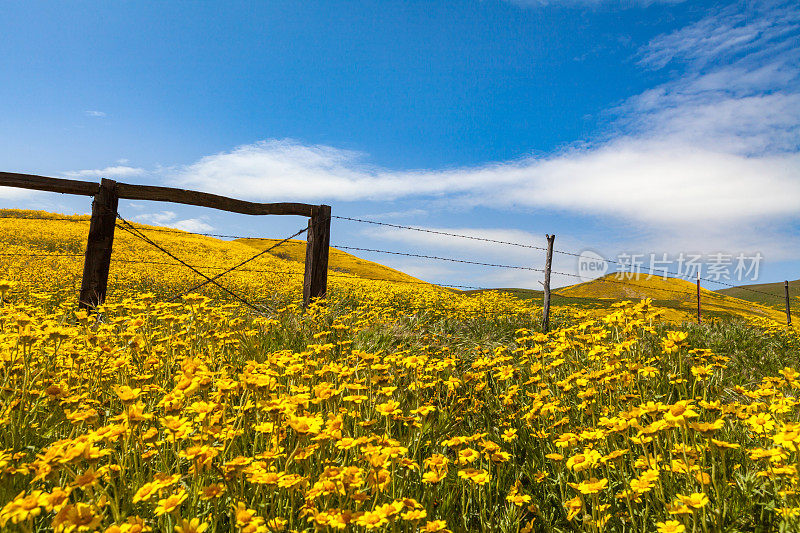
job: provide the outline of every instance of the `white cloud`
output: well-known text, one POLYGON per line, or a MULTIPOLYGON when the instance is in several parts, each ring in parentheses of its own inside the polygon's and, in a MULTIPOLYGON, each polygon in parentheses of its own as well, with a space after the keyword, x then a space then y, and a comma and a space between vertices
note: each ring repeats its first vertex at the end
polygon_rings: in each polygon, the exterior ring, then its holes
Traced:
POLYGON ((208 232, 214 229, 212 226, 201 220, 196 218, 188 219, 180 220, 172 224, 170 226, 184 231, 197 233, 200 232, 208 232))
POLYGON ((132 220, 145 224, 160 225, 164 225, 173 221, 178 217, 174 211, 162 211, 155 213, 147 213, 135 216, 132 220))
POLYGON ((381 220, 390 219, 402 219, 424 217, 428 215, 429 211, 425 209, 415 208, 413 209, 376 213, 369 213, 362 215, 365 218, 380 218, 381 220))
POLYGON ((87 116, 92 117, 100 118, 105 117, 108 115, 104 112, 96 110, 88 110, 84 112, 87 116))
POLYGON ((5 200, 14 201, 23 200, 21 199, 29 200, 36 197, 42 198, 46 193, 13 187, 0 187, 0 199, 5 200))
POLYGON ((409 196, 442 197, 471 206, 545 208, 609 216, 650 224, 712 222, 791 216, 796 214, 796 199, 800 197, 800 154, 780 154, 750 157, 667 139, 648 139, 625 137, 594 148, 574 149, 548 158, 531 158, 481 167, 438 171, 395 172, 364 167, 355 155, 326 146, 306 146, 287 141, 267 141, 239 147, 232 151, 208 156, 183 170, 177 182, 183 186, 262 201, 327 201, 390 200, 409 196))
POLYGON ((145 169, 123 165, 107 166, 101 169, 90 169, 64 172, 63 175, 73 178, 126 178, 135 176, 139 176, 146 173, 145 169))
POLYGON ((214 229, 211 225, 198 218, 178 220, 178 215, 174 212, 169 210, 152 213, 146 213, 135 216, 132 220, 144 224, 169 227, 189 232, 193 232, 197 233, 208 232, 214 229))
POLYGON ((797 57, 798 49, 791 44, 798 32, 797 22, 800 15, 800 7, 795 2, 783 0, 753 0, 744 5, 735 3, 716 10, 694 23, 670 33, 657 36, 640 52, 640 64, 656 68, 662 68, 671 62, 687 62, 697 69, 721 62, 762 62, 764 56, 783 56, 789 64, 791 57, 797 57))

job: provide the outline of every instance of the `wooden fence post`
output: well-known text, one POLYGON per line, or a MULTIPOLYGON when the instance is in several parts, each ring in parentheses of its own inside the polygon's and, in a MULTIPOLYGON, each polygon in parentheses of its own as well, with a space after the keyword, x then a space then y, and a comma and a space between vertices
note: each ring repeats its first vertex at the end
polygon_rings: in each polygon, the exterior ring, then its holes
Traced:
POLYGON ((101 183, 92 203, 92 212, 88 237, 79 303, 79 307, 83 309, 95 308, 104 302, 106 295, 118 204, 117 184, 114 180, 102 179, 101 183))
POLYGON ((327 205, 319 205, 310 218, 308 226, 303 291, 303 303, 306 308, 313 300, 326 297, 327 289, 327 273, 329 253, 331 213, 331 207, 327 205))
POLYGON ((701 302, 700 298, 701 296, 700 275, 698 270, 696 283, 697 285, 697 320, 698 324, 701 324, 701 302))
POLYGON ((547 243, 547 250, 543 288, 543 315, 542 328, 544 333, 548 333, 549 327, 550 297, 551 297, 550 284, 550 279, 553 250, 553 246, 555 235, 550 235, 546 235, 547 243))
POLYGON ((784 283, 785 293, 785 301, 787 321, 787 325, 791 327, 792 323, 790 308, 789 282, 786 279, 784 283))

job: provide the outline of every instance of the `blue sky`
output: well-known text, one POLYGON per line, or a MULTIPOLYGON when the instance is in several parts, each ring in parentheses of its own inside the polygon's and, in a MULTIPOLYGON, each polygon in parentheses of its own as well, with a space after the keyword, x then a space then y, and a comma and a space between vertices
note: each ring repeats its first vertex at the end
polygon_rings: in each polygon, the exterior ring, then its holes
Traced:
MULTIPOLYGON (((332 204, 334 213, 542 246, 545 233, 555 233, 557 249, 578 253, 589 248, 612 260, 626 253, 675 259, 681 254, 763 255, 758 282, 800 278, 800 9, 792 2, 607 1, 603 0, 529 1, 476 0, 439 2, 5 2, 0 25, 0 170, 95 180, 102 176, 129 182, 182 186, 257 201, 297 201, 332 204)), ((334 220, 332 243, 541 267, 541 252, 334 220)), ((293 233, 305 221, 289 217, 252 217, 166 204, 122 201, 120 211, 125 218, 201 231, 278 237, 293 233)), ((377 254, 360 254, 431 281, 494 287, 538 287, 539 273, 471 267, 377 254)), ((0 189, 0 207, 37 208, 69 213, 88 211, 89 199, 0 189)), ((578 265, 574 256, 556 255, 556 270, 575 274, 578 265)), ((556 285, 572 284, 574 278, 555 276, 556 285)))

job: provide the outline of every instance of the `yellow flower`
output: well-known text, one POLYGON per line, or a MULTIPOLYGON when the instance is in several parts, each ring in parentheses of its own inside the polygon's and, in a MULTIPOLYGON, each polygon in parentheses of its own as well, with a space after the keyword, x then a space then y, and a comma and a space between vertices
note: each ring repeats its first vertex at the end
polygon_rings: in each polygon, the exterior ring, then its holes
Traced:
POLYGON ((204 522, 200 522, 200 518, 193 518, 190 520, 183 519, 174 528, 177 533, 203 533, 209 526, 209 524, 204 522))
POLYGON ((677 501, 684 505, 693 509, 699 509, 703 507, 710 502, 708 498, 705 493, 694 493, 690 495, 677 494, 677 501))
POLYGON ((402 513, 401 517, 405 520, 410 521, 417 521, 423 519, 427 517, 427 513, 425 509, 415 509, 402 513))
POLYGON ((177 509, 188 497, 188 495, 185 490, 181 488, 179 491, 164 499, 160 499, 156 507, 155 512, 156 516, 162 516, 160 515, 171 513, 177 509))
POLYGON ((607 488, 608 484, 608 480, 604 478, 599 480, 594 477, 587 481, 582 481, 579 483, 569 483, 570 486, 583 494, 595 494, 607 488))
POLYGON ((133 498, 133 503, 137 503, 141 501, 144 501, 149 499, 157 493, 158 488, 155 483, 146 483, 136 492, 133 498))
POLYGON ((769 413, 762 413, 753 415, 747 419, 747 423, 754 432, 759 433, 766 433, 772 430, 775 426, 775 422, 769 413))
POLYGON ((580 472, 590 468, 600 462, 602 455, 596 450, 586 450, 582 453, 571 457, 567 460, 566 466, 576 472, 580 472))
POLYGON ((459 464, 468 464, 473 462, 480 457, 480 453, 472 448, 466 448, 459 451, 459 464))
POLYGON ((297 433, 304 434, 313 434, 315 435, 319 433, 324 423, 323 418, 302 416, 300 417, 289 417, 288 423, 297 433))
POLYGON ((9 520, 16 524, 37 516, 41 513, 40 504, 40 500, 43 500, 42 491, 38 490, 26 495, 24 491, 19 494, 0 511, 0 526, 4 526, 9 520))
POLYGON ((463 479, 469 480, 478 485, 484 485, 489 482, 490 478, 489 474, 486 470, 480 469, 469 468, 467 469, 459 470, 457 475, 463 479))
POLYGON ((567 518, 569 522, 582 510, 583 506, 582 501, 580 497, 576 496, 576 497, 564 503, 564 505, 568 512, 567 518))
POLYGON ((440 481, 446 477, 446 471, 444 472, 428 471, 423 474, 422 479, 424 483, 436 483, 440 481))
POLYGON ((664 522, 658 522, 657 525, 658 529, 658 533, 683 533, 686 529, 684 525, 680 522, 675 520, 671 520, 664 522))
POLYGON ((507 429, 502 433, 501 437, 504 442, 511 442, 517 439, 517 430, 512 428, 511 429, 507 429))
POLYGON ((680 425, 686 425, 687 419, 699 417, 699 414, 694 410, 690 400, 682 400, 669 407, 669 410, 664 415, 664 420, 673 426, 680 425))
POLYGON ((402 414, 402 410, 399 409, 400 403, 394 400, 388 400, 387 402, 380 404, 376 406, 376 410, 383 416, 390 416, 400 414, 402 414))
POLYGON ((389 522, 388 519, 381 513, 367 511, 355 519, 355 523, 368 529, 375 529, 380 527, 389 522))
POLYGON ((283 531, 285 528, 288 521, 281 517, 275 517, 266 522, 266 527, 272 531, 283 531))
POLYGON ((425 524, 420 530, 427 533, 431 533, 442 532, 447 531, 447 523, 443 520, 437 520, 435 521, 430 521, 425 524))
POLYGON ((141 394, 141 389, 139 388, 133 389, 128 386, 119 386, 114 389, 119 399, 125 403, 134 402, 141 394))
POLYGON ((53 520, 52 525, 56 531, 93 531, 99 526, 102 520, 102 516, 96 514, 91 506, 83 503, 65 505, 57 514, 53 520))

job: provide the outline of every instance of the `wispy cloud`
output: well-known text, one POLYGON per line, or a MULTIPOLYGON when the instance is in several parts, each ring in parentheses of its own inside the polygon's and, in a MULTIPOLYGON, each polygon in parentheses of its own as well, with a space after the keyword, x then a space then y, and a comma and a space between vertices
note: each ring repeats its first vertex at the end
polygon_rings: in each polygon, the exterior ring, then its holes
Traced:
POLYGON ((624 137, 593 148, 574 149, 547 158, 530 158, 480 167, 438 171, 396 172, 365 167, 355 154, 324 146, 307 146, 287 141, 265 141, 206 157, 181 171, 176 180, 180 185, 223 194, 235 190, 238 195, 264 201, 324 201, 387 200, 416 196, 435 198, 446 196, 450 201, 467 205, 500 208, 547 208, 610 216, 649 224, 706 222, 769 218, 794 215, 800 191, 800 154, 775 154, 753 157, 707 148, 675 139, 655 139, 624 137))
POLYGON ((74 178, 123 178, 143 175, 147 172, 143 168, 133 167, 125 165, 116 165, 98 169, 89 169, 63 172, 63 175, 74 178))
POLYGON ((84 112, 88 117, 102 118, 107 116, 107 113, 101 111, 95 110, 88 110, 84 112))
POLYGON ((152 225, 169 227, 190 232, 208 232, 214 229, 211 225, 198 218, 183 219, 179 220, 175 212, 167 210, 153 213, 146 213, 134 216, 133 220, 140 223, 152 225))

